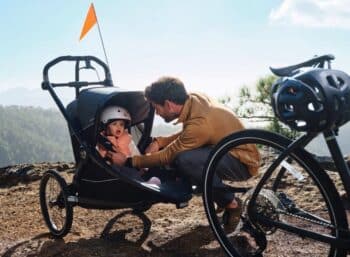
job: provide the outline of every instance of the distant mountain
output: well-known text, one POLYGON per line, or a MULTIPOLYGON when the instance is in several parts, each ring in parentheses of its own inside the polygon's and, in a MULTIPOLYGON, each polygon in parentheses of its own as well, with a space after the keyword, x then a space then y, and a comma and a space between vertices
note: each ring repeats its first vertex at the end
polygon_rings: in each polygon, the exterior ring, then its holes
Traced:
POLYGON ((4 107, 0 105, 0 167, 8 165, 24 163, 30 163, 48 161, 73 161, 73 156, 67 126, 62 116, 58 111, 52 110, 47 110, 36 107, 24 107, 14 106, 4 107))

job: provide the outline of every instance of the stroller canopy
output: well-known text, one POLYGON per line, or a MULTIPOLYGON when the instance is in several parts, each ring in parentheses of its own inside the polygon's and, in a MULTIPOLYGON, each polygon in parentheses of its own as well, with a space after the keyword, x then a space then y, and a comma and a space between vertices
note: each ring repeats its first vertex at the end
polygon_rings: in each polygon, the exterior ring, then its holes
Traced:
POLYGON ((96 121, 95 119, 99 117, 101 112, 106 106, 113 105, 117 105, 126 108, 131 115, 132 125, 142 122, 148 117, 150 109, 150 105, 145 99, 143 91, 129 91, 114 87, 95 87, 82 90, 77 98, 67 106, 68 115, 75 120, 79 122, 80 128, 83 129, 94 125, 96 121))

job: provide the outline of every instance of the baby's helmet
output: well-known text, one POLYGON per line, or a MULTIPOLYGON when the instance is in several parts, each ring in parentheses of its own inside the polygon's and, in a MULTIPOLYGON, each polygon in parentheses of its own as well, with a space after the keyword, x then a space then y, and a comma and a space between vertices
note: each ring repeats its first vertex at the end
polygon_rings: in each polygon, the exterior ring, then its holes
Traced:
POLYGON ((112 121, 115 120, 119 120, 119 119, 127 121, 127 124, 130 124, 131 120, 131 117, 129 113, 125 108, 118 106, 107 106, 103 111, 101 115, 101 119, 100 119, 103 124, 106 125, 112 121))
POLYGON ((271 103, 275 114, 282 122, 299 131, 306 131, 319 132, 330 128, 339 127, 345 123, 350 119, 350 77, 344 72, 336 70, 324 69, 313 69, 296 75, 296 76, 277 81, 273 86, 271 92, 271 103))

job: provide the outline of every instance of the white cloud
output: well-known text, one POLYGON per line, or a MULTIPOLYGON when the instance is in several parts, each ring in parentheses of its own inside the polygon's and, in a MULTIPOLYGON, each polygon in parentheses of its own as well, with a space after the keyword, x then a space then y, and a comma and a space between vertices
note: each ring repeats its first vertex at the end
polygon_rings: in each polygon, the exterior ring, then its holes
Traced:
POLYGON ((350 0, 284 0, 278 7, 271 10, 269 17, 270 22, 274 24, 283 24, 307 27, 317 27, 350 29, 350 0))

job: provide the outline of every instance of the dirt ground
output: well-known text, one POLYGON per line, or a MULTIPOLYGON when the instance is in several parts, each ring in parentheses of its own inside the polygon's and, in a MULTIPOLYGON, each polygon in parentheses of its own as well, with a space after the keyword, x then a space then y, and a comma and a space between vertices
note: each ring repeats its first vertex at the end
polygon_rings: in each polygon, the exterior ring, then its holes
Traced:
MULTIPOLYGON (((0 256, 7 257, 28 256, 67 256, 109 256, 113 257, 136 256, 225 256, 212 234, 205 216, 201 197, 196 196, 190 202, 189 206, 178 210, 174 204, 156 204, 143 214, 133 214, 129 209, 117 210, 91 210, 75 207, 74 212, 72 229, 68 235, 59 241, 51 237, 41 215, 39 199, 39 180, 25 182, 21 182, 14 186, 0 188, 0 201, 1 205, 0 214, 0 256)), ((72 176, 63 172, 67 180, 72 176)), ((43 165, 43 169, 48 169, 47 165, 43 165)), ((38 169, 38 165, 34 168, 38 169)))
MULTIPOLYGON (((70 257, 77 256, 109 256, 113 257, 140 256, 170 257, 174 256, 189 257, 201 256, 208 257, 214 257, 226 256, 215 239, 205 216, 201 197, 195 196, 190 202, 188 207, 178 210, 173 204, 157 204, 143 214, 132 214, 130 210, 89 210, 78 207, 74 208, 73 226, 70 233, 62 239, 54 239, 50 235, 42 217, 39 204, 39 180, 21 182, 9 187, 0 187, 0 256, 9 257, 26 256, 30 257, 39 256, 45 257, 54 256, 70 257)), ((66 178, 71 177, 71 174, 63 173, 66 178)), ((275 256, 287 256, 281 252, 275 256)), ((299 256, 305 256, 302 250, 299 256)), ((47 165, 42 169, 48 169, 47 165)))

